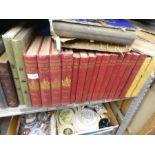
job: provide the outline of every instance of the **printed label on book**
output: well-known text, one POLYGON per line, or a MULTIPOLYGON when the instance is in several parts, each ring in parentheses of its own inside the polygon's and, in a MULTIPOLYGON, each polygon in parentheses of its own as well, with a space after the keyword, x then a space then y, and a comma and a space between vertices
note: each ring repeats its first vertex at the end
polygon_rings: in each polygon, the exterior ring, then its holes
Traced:
POLYGON ((39 77, 40 76, 36 73, 37 74, 27 74, 28 78, 29 79, 33 79, 31 80, 35 79, 38 79, 39 77))

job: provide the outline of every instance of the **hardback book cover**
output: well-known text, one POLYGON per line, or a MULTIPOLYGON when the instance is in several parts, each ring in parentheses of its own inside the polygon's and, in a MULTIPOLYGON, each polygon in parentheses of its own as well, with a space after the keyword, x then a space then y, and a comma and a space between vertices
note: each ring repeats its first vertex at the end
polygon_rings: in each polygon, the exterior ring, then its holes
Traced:
POLYGON ((84 89, 84 85, 86 81, 85 82, 88 67, 89 57, 87 53, 88 52, 80 52, 80 60, 79 69, 78 80, 76 92, 76 98, 75 103, 81 103, 82 101, 82 97, 84 89))
POLYGON ((117 75, 121 74, 118 72, 120 72, 120 68, 124 59, 124 55, 120 54, 119 53, 118 58, 115 65, 113 73, 110 80, 112 81, 109 83, 109 92, 107 94, 106 99, 112 99, 114 95, 113 91, 114 93, 113 89, 114 91, 117 87, 116 86, 117 81, 119 80, 119 76, 117 75))
POLYGON ((92 96, 96 82, 96 81, 99 71, 102 60, 102 54, 100 53, 95 53, 96 57, 95 67, 94 68, 91 81, 89 88, 88 94, 87 97, 87 101, 91 101, 92 96))
POLYGON ((84 85, 82 98, 82 102, 86 102, 87 101, 87 97, 89 90, 93 75, 94 67, 95 69, 96 56, 94 52, 88 52, 89 59, 87 72, 86 75, 85 84, 84 85))
POLYGON ((26 70, 28 82, 30 95, 31 97, 31 102, 33 107, 40 107, 42 106, 41 97, 40 87, 39 80, 39 74, 37 60, 37 55, 41 47, 43 39, 43 37, 36 37, 32 42, 28 49, 24 55, 25 68, 26 70))
POLYGON ((21 105, 24 104, 24 101, 21 89, 19 78, 17 70, 17 66, 16 66, 14 54, 11 41, 18 33, 22 30, 26 23, 22 23, 13 28, 9 30, 3 35, 2 34, 3 43, 4 41, 5 50, 7 54, 7 57, 11 67, 12 75, 13 73, 13 78, 15 85, 17 91, 18 99, 21 105))
POLYGON ((100 96, 99 94, 100 98, 98 99, 105 99, 104 94, 105 96, 105 91, 108 85, 109 85, 109 81, 112 74, 113 69, 115 62, 117 59, 117 54, 110 54, 110 59, 109 57, 110 60, 108 64, 107 63, 107 68, 105 76, 101 84, 100 96))
POLYGON ((73 53, 73 65, 72 76, 71 91, 71 103, 74 103, 76 98, 76 91, 78 79, 79 68, 80 58, 80 53, 73 53))
POLYGON ((155 60, 153 57, 152 60, 146 69, 144 74, 141 78, 136 87, 132 93, 132 96, 137 96, 145 84, 146 82, 153 73, 154 75, 155 67, 155 60))
POLYGON ((119 75, 118 74, 119 78, 119 79, 116 84, 117 86, 114 93, 113 99, 117 99, 117 98, 119 95, 120 91, 122 87, 122 85, 124 82, 125 81, 122 82, 123 77, 126 78, 124 77, 126 73, 128 70, 127 70, 130 65, 131 61, 132 55, 131 53, 126 53, 128 54, 125 54, 123 61, 120 68, 119 75))
POLYGON ((120 96, 121 92, 125 91, 124 90, 125 85, 126 87, 127 81, 128 79, 131 74, 132 71, 134 67, 137 62, 138 58, 139 58, 140 54, 136 53, 132 53, 131 56, 130 61, 129 61, 127 65, 126 63, 126 69, 124 74, 121 80, 120 86, 119 86, 115 95, 116 99, 120 99, 120 96))
POLYGON ((51 102, 51 86, 50 82, 51 84, 50 77, 50 58, 51 42, 51 37, 45 37, 42 44, 41 48, 37 56, 38 66, 39 74, 40 86, 41 92, 42 106, 47 107, 52 105, 51 102))
POLYGON ((110 59, 110 54, 103 53, 102 56, 102 61, 100 66, 98 75, 94 89, 92 97, 92 100, 98 100, 99 99, 98 96, 100 92, 101 84, 105 76, 107 68, 108 63, 110 59))
POLYGON ((124 98, 126 94, 134 79, 138 72, 144 61, 146 57, 146 55, 140 54, 140 56, 139 56, 137 61, 134 67, 131 72, 131 73, 127 80, 125 87, 124 86, 123 90, 120 95, 120 99, 123 99, 124 98))
POLYGON ((33 25, 29 26, 30 25, 26 25, 23 29, 22 31, 21 31, 11 40, 14 54, 15 61, 18 74, 21 88, 22 93, 25 105, 27 105, 29 108, 31 105, 31 99, 29 94, 29 90, 27 81, 25 69, 23 55, 26 50, 28 47, 33 38, 34 30, 35 29, 33 25))
POLYGON ((133 91, 136 87, 139 81, 143 75, 144 73, 151 61, 151 58, 150 57, 146 57, 146 58, 141 67, 135 78, 130 87, 127 93, 126 92, 126 97, 132 97, 132 95, 131 95, 133 91))
POLYGON ((73 51, 71 50, 65 50, 67 51, 62 51, 61 53, 62 69, 62 84, 61 82, 62 88, 61 101, 62 105, 70 104, 71 102, 71 85, 72 75, 73 55, 73 51))
POLYGON ((52 43, 50 55, 50 71, 51 87, 51 91, 52 105, 61 105, 61 68, 62 70, 61 65, 61 55, 59 51, 57 51, 55 45, 53 41, 52 42, 52 43))
POLYGON ((113 81, 113 75, 118 74, 116 73, 115 72, 117 68, 118 67, 116 67, 119 56, 117 53, 117 55, 113 55, 113 59, 112 57, 113 61, 112 59, 111 64, 108 70, 107 74, 109 74, 109 76, 107 80, 107 84, 108 83, 106 87, 104 92, 103 99, 108 99, 108 94, 109 94, 111 89, 111 85, 113 81))
POLYGON ((3 109, 8 107, 7 104, 6 98, 1 84, 0 82, 0 109, 3 109))
POLYGON ((1 57, 0 58, 0 81, 5 95, 7 102, 8 106, 11 107, 17 107, 18 105, 18 100, 16 91, 13 80, 11 71, 8 61, 6 53, 3 53, 1 57))

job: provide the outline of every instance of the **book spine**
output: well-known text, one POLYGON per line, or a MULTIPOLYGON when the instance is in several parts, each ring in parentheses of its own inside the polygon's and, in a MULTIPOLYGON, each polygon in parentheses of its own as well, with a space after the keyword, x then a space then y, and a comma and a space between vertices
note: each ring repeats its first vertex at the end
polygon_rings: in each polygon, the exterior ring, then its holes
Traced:
POLYGON ((57 55, 50 55, 50 69, 51 85, 51 91, 52 105, 57 106, 57 105, 61 105, 61 55, 59 54, 55 54, 57 55))
POLYGON ((130 59, 127 65, 126 64, 126 69, 124 74, 121 80, 121 82, 119 86, 115 95, 116 99, 120 99, 120 95, 123 90, 123 89, 127 83, 127 79, 128 79, 132 71, 132 70, 134 67, 139 57, 139 55, 138 54, 134 55, 136 54, 131 54, 130 57, 130 59))
POLYGON ((86 78, 84 86, 82 98, 82 102, 86 102, 87 101, 87 97, 89 90, 92 79, 93 73, 95 67, 96 57, 90 57, 89 60, 88 67, 87 71, 86 78))
POLYGON ((90 85, 88 94, 87 99, 87 101, 91 101, 92 96, 96 82, 96 80, 98 76, 99 70, 101 63, 102 59, 102 55, 100 54, 96 54, 96 58, 95 67, 93 72, 92 79, 90 85))
POLYGON ((76 91, 78 79, 79 65, 80 61, 80 57, 76 58, 77 57, 73 57, 73 66, 72 77, 72 81, 71 96, 71 103, 74 103, 76 98, 76 91))
POLYGON ((5 95, 7 102, 8 106, 11 107, 17 107, 18 105, 18 101, 16 91, 12 77, 11 71, 10 67, 8 63, 4 63, 6 64, 0 64, 0 81, 5 95))
POLYGON ((88 56, 84 58, 82 57, 80 58, 79 71, 78 80, 76 94, 76 101, 74 102, 78 103, 81 103, 82 101, 82 97, 85 81, 87 72, 89 57, 88 56))
POLYGON ((106 87, 108 86, 110 77, 111 77, 112 71, 114 66, 114 62, 117 61, 115 59, 117 58, 116 55, 110 55, 110 60, 107 66, 106 74, 105 75, 103 80, 101 84, 101 88, 99 96, 99 99, 106 99, 104 98, 106 87))
POLYGON ((125 88, 124 86, 122 93, 121 91, 120 99, 123 99, 125 96, 128 90, 132 83, 138 72, 144 61, 146 57, 145 55, 140 55, 131 73, 126 83, 125 88))
POLYGON ((129 89, 126 95, 126 97, 131 97, 131 95, 133 91, 136 87, 140 79, 143 75, 146 69, 150 63, 151 62, 151 58, 149 57, 147 57, 144 62, 136 76, 129 89))
POLYGON ((98 100, 99 98, 98 97, 100 92, 101 84, 103 80, 103 78, 104 78, 106 73, 107 65, 109 61, 110 56, 106 54, 105 56, 103 53, 102 58, 101 66, 100 67, 98 76, 96 81, 96 85, 95 85, 92 97, 92 100, 98 100))
POLYGON ((16 66, 19 78, 21 89, 23 97, 24 102, 29 108, 31 105, 31 100, 29 92, 28 84, 26 76, 25 66, 24 64, 23 55, 30 42, 32 38, 27 38, 30 39, 26 41, 24 40, 16 41, 12 40, 12 44, 13 50, 15 57, 16 66))
POLYGON ((121 53, 118 57, 116 64, 114 68, 114 71, 111 77, 111 81, 109 86, 110 88, 109 87, 109 92, 107 94, 106 98, 109 99, 113 99, 114 93, 114 91, 112 91, 117 89, 116 85, 117 87, 116 83, 118 82, 119 78, 118 74, 119 75, 120 74, 119 70, 120 72, 120 67, 123 61, 124 57, 121 53))
POLYGON ((38 64, 39 75, 40 83, 41 96, 42 102, 42 106, 47 107, 52 105, 51 102, 51 87, 50 89, 51 84, 49 83, 51 83, 50 78, 50 62, 49 55, 45 56, 38 56, 40 55, 37 56, 38 64))
POLYGON ((107 82, 108 83, 105 90, 103 97, 103 99, 108 99, 108 96, 110 92, 112 85, 114 79, 112 78, 115 77, 115 72, 117 69, 116 64, 117 66, 118 56, 119 55, 113 55, 113 59, 112 57, 113 61, 112 60, 111 64, 109 68, 109 73, 108 71, 109 75, 109 79, 108 77, 107 82))
POLYGON ((0 84, 0 109, 3 109, 8 107, 7 104, 6 98, 4 94, 4 91, 3 91, 1 83, 0 84))
POLYGON ((10 64, 11 69, 13 76, 14 83, 17 91, 18 99, 21 105, 25 104, 24 102, 23 95, 21 89, 19 78, 16 65, 14 55, 12 46, 11 41, 11 40, 12 39, 8 38, 3 37, 3 40, 7 56, 8 59, 10 64))
POLYGON ((143 87, 148 79, 153 73, 154 75, 155 69, 155 59, 152 59, 152 60, 145 71, 145 72, 138 83, 136 87, 132 93, 133 96, 137 96, 138 95, 140 91, 143 87))
POLYGON ((25 67, 27 75, 28 82, 30 95, 31 97, 32 106, 35 107, 41 107, 42 105, 41 99, 41 95, 39 81, 38 69, 37 60, 37 56, 29 56, 25 54, 24 57, 25 67))
POLYGON ((62 105, 70 104, 71 102, 71 86, 72 72, 73 56, 73 54, 68 54, 64 52, 63 54, 63 51, 61 57, 62 55, 62 84, 61 82, 62 86, 62 95, 61 99, 62 99, 61 101, 62 105))

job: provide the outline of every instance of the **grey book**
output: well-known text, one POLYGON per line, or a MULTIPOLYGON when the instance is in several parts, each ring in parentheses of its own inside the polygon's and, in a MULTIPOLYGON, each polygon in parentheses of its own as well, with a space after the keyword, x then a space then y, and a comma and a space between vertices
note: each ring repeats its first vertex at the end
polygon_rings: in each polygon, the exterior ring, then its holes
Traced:
POLYGON ((8 107, 7 104, 5 96, 2 88, 1 83, 0 84, 0 109, 3 109, 8 107))
POLYGON ((108 27, 98 24, 99 25, 87 24, 81 24, 64 20, 52 20, 54 21, 50 22, 51 26, 51 31, 55 34, 59 36, 73 38, 91 40, 100 41, 108 43, 111 43, 123 45, 128 45, 132 44, 135 39, 136 39, 136 35, 135 31, 124 29, 108 27))

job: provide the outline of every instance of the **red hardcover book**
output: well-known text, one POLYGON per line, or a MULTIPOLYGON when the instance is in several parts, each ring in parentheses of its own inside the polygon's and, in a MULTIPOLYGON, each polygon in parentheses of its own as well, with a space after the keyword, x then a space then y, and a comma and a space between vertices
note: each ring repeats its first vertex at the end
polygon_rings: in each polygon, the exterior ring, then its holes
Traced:
POLYGON ((81 103, 82 101, 82 96, 85 82, 87 71, 88 66, 89 58, 88 54, 85 52, 80 52, 80 60, 79 69, 78 80, 76 94, 76 98, 75 103, 81 103))
POLYGON ((42 106, 41 97, 39 81, 38 69, 37 60, 37 55, 40 49, 43 39, 42 37, 36 37, 33 41, 32 43, 24 55, 24 59, 25 65, 28 81, 28 82, 30 93, 32 104, 32 106, 36 107, 40 107, 42 106))
POLYGON ((62 99, 61 101, 62 105, 70 104, 71 102, 71 87, 72 73, 73 57, 73 51, 71 50, 65 50, 67 51, 62 51, 61 55, 62 61, 62 95, 61 99, 62 99))
POLYGON ((74 103, 76 98, 76 91, 78 79, 79 64, 80 62, 80 54, 78 53, 74 53, 73 56, 73 64, 72 77, 71 92, 71 103, 74 103))
POLYGON ((102 87, 100 91, 100 98, 98 99, 105 99, 105 93, 106 89, 109 85, 109 81, 112 74, 113 69, 116 61, 117 59, 117 54, 111 54, 110 56, 110 60, 107 66, 107 68, 105 76, 102 82, 101 87, 102 87))
POLYGON ((119 70, 116 77, 115 82, 115 84, 114 84, 112 89, 111 90, 110 94, 108 98, 113 99, 115 98, 115 94, 118 88, 123 75, 124 75, 126 67, 126 65, 129 61, 130 57, 130 54, 123 54, 121 55, 123 60, 122 63, 120 63, 118 64, 119 68, 119 70))
POLYGON ((51 92, 50 85, 51 87, 50 81, 51 83, 50 78, 50 55, 51 41, 51 37, 45 37, 42 44, 41 48, 37 56, 38 64, 39 75, 40 85, 41 92, 42 106, 46 107, 51 106, 51 92))
POLYGON ((87 101, 91 101, 92 96, 96 82, 96 80, 98 76, 99 71, 102 60, 102 54, 100 53, 96 53, 96 60, 95 67, 93 72, 92 79, 90 85, 88 94, 87 99, 87 101))
POLYGON ((123 99, 124 98, 126 94, 134 79, 138 72, 144 61, 146 57, 146 55, 141 54, 138 58, 138 59, 129 77, 124 88, 123 89, 123 90, 120 96, 120 99, 123 99))
POLYGON ((112 99, 110 97, 110 93, 113 88, 115 85, 116 80, 119 73, 120 64, 122 63, 123 59, 123 58, 122 54, 118 54, 118 57, 114 66, 112 74, 110 78, 109 84, 105 92, 105 99, 112 99))
POLYGON ((86 102, 87 101, 87 97, 88 93, 92 78, 94 69, 95 67, 96 57, 95 53, 91 52, 88 52, 89 59, 87 71, 86 78, 84 86, 82 98, 82 102, 86 102))
POLYGON ((127 64, 125 64, 126 68, 125 66, 125 71, 122 77, 118 88, 116 92, 115 97, 117 99, 119 99, 119 97, 125 85, 128 78, 129 77, 132 70, 139 56, 139 54, 135 53, 129 53, 130 57, 130 58, 127 64))
POLYGON ((56 50, 54 42, 52 40, 52 43, 50 55, 50 71, 51 87, 51 91, 52 105, 56 106, 61 105, 61 56, 60 52, 56 50))
POLYGON ((98 100, 99 99, 98 96, 100 92, 101 85, 102 81, 105 76, 107 67, 109 61, 110 55, 108 54, 102 54, 102 61, 100 66, 98 75, 94 89, 92 97, 92 100, 98 100))

